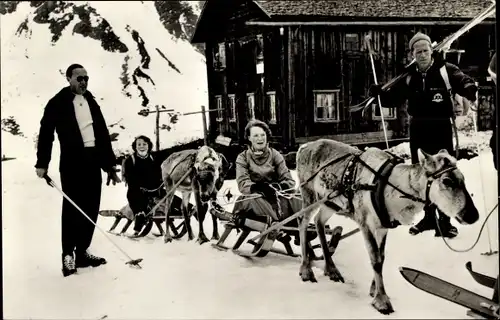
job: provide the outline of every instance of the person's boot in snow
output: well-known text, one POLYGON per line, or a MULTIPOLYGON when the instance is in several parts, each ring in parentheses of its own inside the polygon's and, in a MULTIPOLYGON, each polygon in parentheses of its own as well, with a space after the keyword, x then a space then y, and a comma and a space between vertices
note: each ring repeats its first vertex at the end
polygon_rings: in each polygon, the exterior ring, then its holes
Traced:
POLYGON ((64 277, 66 277, 73 274, 77 272, 77 270, 75 264, 75 260, 73 256, 74 255, 63 255, 62 260, 62 272, 64 277))
POLYGON ((145 214, 144 212, 140 212, 135 216, 134 232, 132 236, 129 237, 134 238, 140 237, 139 236, 139 235, 144 225, 146 219, 145 218, 145 214))
POLYGON ((95 256, 86 251, 84 252, 77 252, 75 256, 76 256, 75 263, 76 261, 76 267, 78 268, 82 268, 91 266, 92 267, 96 267, 107 263, 107 262, 104 258, 95 256))
POLYGON ((452 225, 450 221, 450 217, 449 217, 444 214, 440 212, 439 213, 439 227, 436 226, 435 231, 435 237, 442 237, 453 238, 457 236, 458 232, 457 228, 452 225))
POLYGON ((425 209, 425 214, 423 219, 409 229, 409 233, 412 235, 416 235, 422 232, 430 230, 435 230, 436 223, 435 218, 435 213, 436 207, 432 206, 429 208, 425 209))
POLYGON ((215 201, 210 202, 211 206, 211 207, 209 211, 212 215, 216 216, 219 219, 225 221, 232 221, 236 218, 235 215, 227 211, 215 201))

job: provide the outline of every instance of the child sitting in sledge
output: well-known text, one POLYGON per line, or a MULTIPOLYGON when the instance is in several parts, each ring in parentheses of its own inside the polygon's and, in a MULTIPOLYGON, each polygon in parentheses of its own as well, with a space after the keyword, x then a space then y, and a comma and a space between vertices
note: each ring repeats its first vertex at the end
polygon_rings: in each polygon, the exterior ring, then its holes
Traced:
POLYGON ((134 233, 132 237, 137 237, 143 226, 146 220, 146 214, 149 212, 148 207, 148 202, 152 196, 161 197, 165 191, 162 186, 161 166, 155 160, 151 154, 153 144, 148 137, 141 135, 136 138, 132 144, 133 153, 124 161, 124 173, 127 183, 128 188, 127 193, 127 199, 130 207, 135 216, 134 233))
POLYGON ((283 157, 278 151, 268 145, 268 140, 271 134, 271 132, 267 124, 258 120, 253 120, 248 123, 245 129, 245 136, 249 143, 248 149, 239 154, 236 160, 236 179, 239 191, 243 194, 243 197, 247 197, 251 194, 259 194, 263 197, 246 201, 240 201, 235 204, 233 213, 237 215, 244 214, 251 212, 256 215, 261 216, 270 216, 273 221, 280 221, 301 209, 301 204, 300 200, 295 198, 289 199, 282 197, 278 197, 275 189, 295 191, 295 181, 292 177, 283 157))

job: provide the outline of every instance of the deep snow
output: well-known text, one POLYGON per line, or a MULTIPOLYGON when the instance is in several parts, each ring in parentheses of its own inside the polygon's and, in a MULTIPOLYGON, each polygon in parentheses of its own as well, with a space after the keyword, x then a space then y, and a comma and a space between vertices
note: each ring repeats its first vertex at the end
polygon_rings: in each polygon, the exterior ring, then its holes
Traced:
MULTIPOLYGON (((468 275, 464 265, 471 260, 475 269, 494 277, 498 271, 498 255, 486 256, 480 254, 489 250, 486 228, 477 246, 468 253, 456 253, 449 250, 440 238, 435 238, 432 231, 416 236, 409 236, 407 225, 389 232, 384 269, 386 289, 397 312, 389 316, 383 316, 370 306, 369 287, 373 275, 362 237, 359 233, 342 241, 334 257, 337 265, 346 280, 345 284, 331 282, 324 276, 319 261, 314 269, 319 283, 302 283, 299 276, 299 259, 270 254, 262 259, 248 261, 230 252, 219 252, 207 244, 202 246, 185 238, 166 245, 161 238, 149 237, 136 242, 123 237, 109 236, 133 258, 144 258, 141 270, 133 269, 124 264, 126 259, 97 229, 91 249, 93 253, 107 258, 109 264, 95 269, 80 269, 78 275, 63 278, 60 269, 60 213, 62 196, 34 175, 34 149, 28 140, 2 133, 2 145, 15 146, 17 160, 2 162, 3 222, 4 317, 10 319, 102 319, 117 319, 216 318, 220 319, 287 318, 465 318, 465 309, 416 289, 402 278, 397 269, 401 266, 416 268, 489 297, 493 291, 476 283, 468 275)), ((481 221, 472 226, 459 226, 460 236, 448 242, 456 249, 465 249, 473 243, 485 217, 481 192, 481 169, 484 183, 484 193, 488 211, 497 203, 496 173, 492 164, 490 151, 486 150, 478 158, 458 162, 465 176, 467 185, 481 213, 481 221)), ((125 202, 125 186, 121 184, 103 188, 101 209, 119 209, 125 202)), ((488 223, 493 250, 498 250, 498 221, 496 211, 488 223)), ((355 227, 353 222, 341 217, 332 217, 328 224, 344 226, 345 233, 355 227)), ((56 148, 49 173, 59 186, 56 148)), ((99 217, 98 225, 107 231, 114 219, 99 217)), ((227 181, 222 189, 230 188, 233 194, 238 193, 234 181, 227 181)), ((211 237, 211 219, 207 217, 205 225, 207 236, 211 237)), ((233 234, 227 243, 231 245, 236 238, 233 234)), ((198 225, 193 218, 194 231, 198 225)))

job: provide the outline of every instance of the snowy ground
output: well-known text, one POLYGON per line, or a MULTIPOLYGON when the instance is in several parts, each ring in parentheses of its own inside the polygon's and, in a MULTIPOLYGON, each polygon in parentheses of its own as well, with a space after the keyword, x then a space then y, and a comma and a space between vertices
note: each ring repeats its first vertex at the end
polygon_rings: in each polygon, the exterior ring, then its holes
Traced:
MULTIPOLYGON (((454 253, 430 231, 416 237, 408 235, 408 226, 389 232, 384 269, 386 289, 396 311, 392 316, 382 316, 370 306, 369 287, 373 275, 361 234, 357 234, 342 241, 334 257, 337 265, 346 280, 344 284, 331 282, 323 275, 321 261, 314 268, 319 283, 303 283, 299 277, 299 259, 270 254, 261 260, 248 261, 230 252, 219 252, 207 244, 202 246, 184 239, 165 245, 161 238, 147 238, 137 242, 121 237, 110 236, 133 258, 144 258, 142 271, 127 266, 120 252, 96 229, 91 252, 107 257, 108 265, 93 269, 80 269, 78 275, 63 278, 60 269, 60 212, 62 201, 58 192, 34 175, 34 153, 29 143, 17 141, 2 133, 2 143, 16 144, 16 160, 2 162, 3 255, 4 315, 6 319, 182 319, 325 318, 446 318, 450 319, 465 318, 465 309, 418 290, 404 280, 397 269, 401 266, 416 268, 489 297, 493 294, 490 289, 478 285, 470 278, 464 266, 467 261, 472 261, 475 269, 493 276, 498 273, 498 255, 486 256, 480 254, 489 250, 487 231, 483 234, 477 246, 468 253, 454 253)), ((484 195, 488 211, 496 204, 497 182, 490 151, 484 151, 478 159, 460 161, 459 167, 465 175, 467 184, 481 213, 481 221, 473 226, 458 226, 461 235, 449 242, 454 249, 465 249, 474 243, 485 217, 481 181, 484 181, 484 195)), ((125 186, 121 184, 113 187, 103 186, 102 209, 120 208, 125 202, 125 186)), ((493 251, 498 249, 498 221, 496 211, 488 224, 493 251)), ((355 227, 354 223, 340 217, 332 217, 329 225, 342 225, 347 232, 355 227)), ((58 156, 56 147, 49 173, 59 185, 57 166, 58 156)), ((99 226, 107 230, 114 219, 99 217, 99 226)), ((233 194, 237 192, 234 181, 228 181, 223 188, 231 188, 233 194)), ((211 219, 206 219, 207 236, 211 237, 211 219)), ((227 243, 233 244, 234 236, 227 243)))

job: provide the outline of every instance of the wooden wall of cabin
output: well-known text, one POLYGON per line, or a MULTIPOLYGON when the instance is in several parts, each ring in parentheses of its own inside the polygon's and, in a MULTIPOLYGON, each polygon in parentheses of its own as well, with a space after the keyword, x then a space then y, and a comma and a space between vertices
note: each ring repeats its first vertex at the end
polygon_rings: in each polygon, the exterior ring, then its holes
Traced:
MULTIPOLYGON (((414 34, 419 31, 429 34, 433 40, 438 42, 460 28, 460 24, 439 26, 413 26, 392 28, 334 27, 290 27, 290 38, 291 80, 289 96, 291 110, 295 110, 295 137, 311 137, 381 131, 382 127, 378 106, 368 110, 363 118, 361 113, 350 114, 347 110, 348 106, 358 104, 367 97, 370 85, 374 83, 372 68, 364 39, 366 35, 370 34, 375 53, 374 62, 378 83, 384 83, 401 73, 412 58, 408 45, 409 41, 414 34), (322 94, 321 90, 338 90, 338 110, 334 110, 331 120, 319 120, 315 108, 315 95, 322 94)), ((494 28, 490 25, 481 25, 469 32, 468 36, 455 43, 452 47, 467 50, 462 55, 459 66, 468 74, 478 79, 485 78, 487 66, 494 47, 494 28), (470 71, 478 69, 484 71, 476 73, 470 71)), ((408 117, 405 106, 396 110, 384 108, 384 118, 393 138, 403 137, 408 135, 408 117)), ((479 98, 490 102, 490 98, 479 98)))
POLYGON ((215 124, 211 130, 230 138, 235 139, 241 143, 244 143, 244 128, 250 119, 258 119, 268 123, 272 132, 271 142, 282 144, 288 124, 288 113, 280 111, 284 107, 286 82, 284 81, 285 39, 279 34, 279 30, 268 29, 258 35, 249 35, 224 42, 211 44, 213 65, 217 64, 214 57, 218 54, 221 59, 220 66, 214 66, 209 77, 209 93, 212 109, 222 106, 225 110, 212 119, 215 124))
MULTIPOLYGON (((291 77, 293 82, 289 96, 295 110, 295 137, 307 137, 381 131, 381 122, 379 118, 373 118, 371 110, 363 118, 360 113, 350 114, 347 110, 348 106, 360 103, 367 97, 369 86, 374 83, 372 69, 364 40, 366 34, 371 33, 374 49, 377 54, 375 58, 376 73, 379 82, 384 82, 396 75, 403 67, 408 53, 404 44, 404 32, 380 31, 370 31, 360 28, 318 27, 303 27, 291 27, 290 35, 291 77), (315 97, 320 100, 323 96, 328 105, 333 107, 315 110, 315 97), (330 100, 331 91, 337 91, 330 100)), ((389 119, 395 110, 390 109, 384 110, 385 118, 389 130, 396 132, 394 136, 405 135, 404 114, 389 119)))

